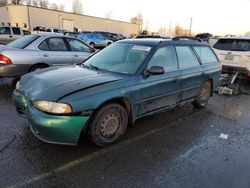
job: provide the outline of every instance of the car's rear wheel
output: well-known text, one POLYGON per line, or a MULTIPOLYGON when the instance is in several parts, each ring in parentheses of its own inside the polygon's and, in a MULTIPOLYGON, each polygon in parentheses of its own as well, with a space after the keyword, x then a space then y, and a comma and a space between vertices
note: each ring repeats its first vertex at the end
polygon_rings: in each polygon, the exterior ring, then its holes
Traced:
POLYGON ((113 144, 119 140, 124 134, 127 128, 128 120, 128 114, 126 110, 120 105, 115 103, 111 103, 102 107, 96 114, 94 118, 89 127, 89 132, 90 140, 95 144, 99 146, 105 146, 113 144))
POLYGON ((30 68, 29 72, 32 72, 40 70, 44 68, 48 67, 48 66, 40 64, 41 65, 34 65, 34 66, 30 68))
POLYGON ((195 99, 192 103, 195 107, 202 108, 206 106, 208 102, 209 98, 211 95, 212 90, 211 83, 212 82, 208 81, 203 84, 199 93, 195 99))

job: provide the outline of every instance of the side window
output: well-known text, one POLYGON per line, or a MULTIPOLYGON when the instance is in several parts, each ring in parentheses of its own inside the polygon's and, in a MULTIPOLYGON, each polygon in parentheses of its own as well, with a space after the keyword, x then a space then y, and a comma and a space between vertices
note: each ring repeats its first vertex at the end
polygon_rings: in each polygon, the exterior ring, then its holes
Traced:
POLYGON ((67 51, 67 48, 63 39, 64 38, 50 38, 48 39, 48 43, 50 50, 51 51, 67 51))
POLYGON ((11 34, 11 31, 9 27, 0 27, 0 36, 1 34, 4 35, 6 34, 9 35, 11 34))
POLYGON ((182 68, 186 68, 200 65, 198 60, 193 51, 191 47, 187 46, 176 46, 176 49, 179 62, 179 67, 182 68))
POLYGON ((215 62, 217 62, 217 59, 212 51, 209 47, 201 46, 197 47, 199 46, 194 47, 194 48, 196 52, 200 58, 203 64, 207 64, 215 62))
POLYGON ((44 41, 40 44, 38 48, 41 50, 45 51, 49 51, 50 50, 48 44, 46 40, 44 41))
POLYGON ((80 52, 89 51, 91 50, 89 46, 85 45, 84 43, 80 41, 75 39, 67 38, 67 41, 72 51, 78 51, 80 52))
POLYGON ((157 50, 151 59, 148 65, 149 68, 153 66, 160 66, 164 68, 164 70, 171 70, 176 69, 178 68, 178 64, 176 55, 175 50, 173 46, 164 46, 166 47, 162 47, 157 50))
POLYGON ((12 28, 14 36, 15 35, 21 35, 21 33, 20 28, 12 28))

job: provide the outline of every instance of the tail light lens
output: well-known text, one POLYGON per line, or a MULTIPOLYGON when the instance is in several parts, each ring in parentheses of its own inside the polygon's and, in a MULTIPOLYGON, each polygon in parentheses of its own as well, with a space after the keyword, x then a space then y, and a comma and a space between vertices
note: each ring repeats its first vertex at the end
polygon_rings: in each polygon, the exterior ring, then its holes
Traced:
POLYGON ((0 64, 6 64, 7 65, 12 64, 12 61, 7 57, 1 54, 0 55, 0 64))

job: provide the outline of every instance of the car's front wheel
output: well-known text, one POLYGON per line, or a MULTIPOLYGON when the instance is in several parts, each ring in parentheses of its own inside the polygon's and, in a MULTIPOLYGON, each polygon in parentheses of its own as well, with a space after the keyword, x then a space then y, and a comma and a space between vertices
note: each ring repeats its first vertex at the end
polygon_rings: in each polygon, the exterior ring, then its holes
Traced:
POLYGON ((201 108, 205 107, 207 105, 210 95, 211 97, 212 88, 211 81, 208 81, 203 84, 199 93, 195 99, 192 104, 196 107, 201 108))
POLYGON ((91 141, 95 144, 99 146, 105 146, 110 145, 118 141, 124 134, 127 128, 128 120, 128 114, 126 110, 120 104, 112 103, 113 104, 108 104, 104 106, 96 113, 94 118, 89 127, 89 134, 91 141))

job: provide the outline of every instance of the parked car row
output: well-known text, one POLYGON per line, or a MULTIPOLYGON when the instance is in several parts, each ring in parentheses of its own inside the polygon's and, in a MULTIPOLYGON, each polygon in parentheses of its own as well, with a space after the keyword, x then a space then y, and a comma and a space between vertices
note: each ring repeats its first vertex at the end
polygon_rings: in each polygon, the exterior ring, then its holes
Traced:
MULTIPOLYGON (((49 143, 75 145, 82 134, 88 134, 91 141, 100 146, 106 146, 117 142, 124 134, 129 124, 133 124, 137 119, 173 108, 191 102, 197 107, 204 107, 213 93, 213 89, 220 83, 221 67, 220 63, 210 46, 206 43, 191 39, 174 38, 166 40, 162 39, 127 39, 116 42, 92 56, 82 63, 65 67, 52 67, 24 75, 17 84, 12 97, 18 113, 22 116, 27 118, 30 123, 31 131, 41 140, 49 143)), ((50 59, 52 64, 56 61, 56 57, 48 53, 52 49, 64 50, 60 57, 78 47, 75 43, 81 44, 78 39, 58 36, 45 38, 35 35, 30 35, 31 45, 27 44, 27 53, 31 50, 40 59, 50 59)), ((7 65, 11 62, 5 57, 1 60, 7 65)), ((32 54, 25 54, 26 58, 32 57, 32 54)), ((63 57, 59 62, 65 61, 63 57)))
POLYGON ((81 63, 95 52, 95 49, 78 39, 73 37, 68 36, 54 35, 29 35, 22 38, 16 40, 4 46, 0 46, 0 77, 19 77, 24 74, 38 70, 45 67, 54 66, 62 66, 81 63))

